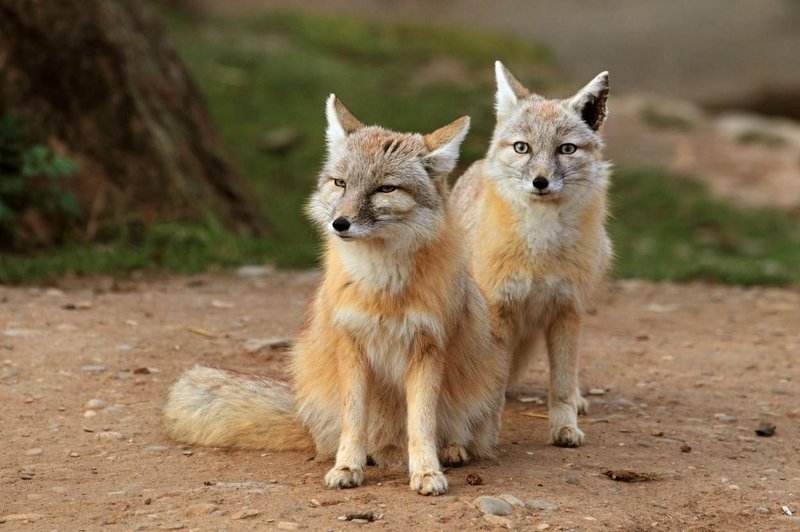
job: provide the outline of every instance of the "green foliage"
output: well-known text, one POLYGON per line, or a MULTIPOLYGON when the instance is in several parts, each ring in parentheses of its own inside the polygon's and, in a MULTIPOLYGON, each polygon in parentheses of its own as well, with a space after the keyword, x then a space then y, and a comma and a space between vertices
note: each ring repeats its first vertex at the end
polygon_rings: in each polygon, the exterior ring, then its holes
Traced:
POLYGON ((775 209, 736 207, 709 195, 705 187, 696 181, 676 176, 654 169, 620 169, 614 173, 612 194, 613 212, 610 228, 616 251, 615 270, 616 276, 682 281, 700 279, 736 284, 800 284, 800 224, 795 217, 775 209))
POLYGON ((75 163, 69 159, 54 153, 48 148, 42 145, 26 145, 19 122, 14 114, 6 113, 0 117, 0 247, 15 247, 23 237, 25 232, 23 217, 28 212, 39 212, 57 225, 57 223, 80 215, 80 209, 73 194, 62 187, 58 180, 73 176, 77 169, 75 163))
MULTIPOLYGON (((336 92, 359 119, 401 130, 432 130, 466 113, 473 117, 473 127, 463 150, 459 172, 484 154, 494 125, 492 60, 502 58, 523 81, 539 91, 552 85, 548 54, 540 47, 517 39, 476 32, 402 24, 368 23, 345 17, 323 17, 285 13, 246 19, 215 18, 193 22, 169 16, 170 28, 182 54, 201 85, 221 133, 238 168, 250 178, 275 232, 264 240, 235 238, 212 222, 197 225, 157 224, 137 234, 130 233, 104 246, 71 245, 56 254, 0 256, 0 283, 47 279, 67 272, 124 274, 134 270, 192 273, 210 268, 269 261, 284 267, 311 266, 319 250, 315 232, 303 217, 302 206, 312 187, 323 155, 324 101, 329 92, 336 92)), ((700 183, 655 169, 617 169, 613 178, 611 231, 617 253, 615 276, 670 280, 704 279, 739 284, 800 284, 800 225, 796 217, 776 210, 739 208, 712 197, 700 183)), ((690 128, 691 123, 657 111, 648 116, 657 127, 690 128)))

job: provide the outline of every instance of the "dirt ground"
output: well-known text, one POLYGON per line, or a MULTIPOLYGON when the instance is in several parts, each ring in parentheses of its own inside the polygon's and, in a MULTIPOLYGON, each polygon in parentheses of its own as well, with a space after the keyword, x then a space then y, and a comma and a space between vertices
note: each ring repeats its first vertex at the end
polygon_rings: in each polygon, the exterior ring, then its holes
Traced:
POLYGON ((800 511, 800 392, 797 362, 800 349, 800 290, 622 282, 613 282, 588 320, 582 342, 583 390, 593 389, 591 413, 581 420, 589 442, 578 450, 548 447, 543 397, 546 374, 543 364, 531 369, 524 401, 510 400, 506 409, 498 459, 448 471, 451 492, 435 499, 410 493, 404 470, 368 468, 366 486, 351 490, 327 490, 320 481, 330 464, 313 462, 311 452, 273 454, 178 446, 164 435, 159 417, 169 385, 181 370, 199 361, 270 375, 286 375, 286 352, 267 348, 256 350, 259 339, 291 337, 298 330, 317 274, 277 272, 253 279, 230 274, 117 283, 104 279, 63 283, 57 288, 0 288, 0 428, 4 448, 0 460, 0 529, 51 530, 136 529, 260 530, 275 529, 347 530, 361 527, 386 530, 467 530, 504 526, 532 530, 668 529, 753 530, 792 528, 799 524, 783 510, 800 511), (478 496, 505 494, 534 503, 493 524, 469 503, 478 496), (623 483, 604 476, 606 470, 630 470, 656 476, 651 482, 623 483), (370 523, 340 521, 339 516, 373 511, 380 519, 370 523), (762 421, 778 427, 772 437, 758 437, 754 431, 762 421), (469 474, 482 476, 482 485, 467 484, 469 474))

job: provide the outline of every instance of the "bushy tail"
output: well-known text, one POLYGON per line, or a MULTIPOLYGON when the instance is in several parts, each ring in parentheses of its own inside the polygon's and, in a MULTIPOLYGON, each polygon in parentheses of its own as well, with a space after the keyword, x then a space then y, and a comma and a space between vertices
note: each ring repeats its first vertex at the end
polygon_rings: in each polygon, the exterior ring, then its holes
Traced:
POLYGON ((198 365, 184 372, 171 388, 164 411, 164 419, 167 432, 178 441, 190 444, 243 449, 282 450, 303 450, 313 448, 313 443, 309 433, 299 422, 294 401, 286 383, 265 377, 198 365))

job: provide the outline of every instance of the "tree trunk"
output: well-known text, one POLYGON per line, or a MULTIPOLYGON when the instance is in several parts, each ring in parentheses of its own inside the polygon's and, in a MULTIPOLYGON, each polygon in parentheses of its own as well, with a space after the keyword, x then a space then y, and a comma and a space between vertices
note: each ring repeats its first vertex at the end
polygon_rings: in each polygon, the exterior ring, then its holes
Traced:
POLYGON ((155 220, 200 220, 212 215, 229 228, 250 234, 261 232, 264 223, 251 192, 225 158, 201 94, 155 17, 138 0, 1 0, 0 5, 0 113, 14 111, 28 137, 74 159, 80 165, 78 179, 65 180, 65 186, 73 190, 88 217, 86 231, 90 237, 109 222, 149 223, 155 220))

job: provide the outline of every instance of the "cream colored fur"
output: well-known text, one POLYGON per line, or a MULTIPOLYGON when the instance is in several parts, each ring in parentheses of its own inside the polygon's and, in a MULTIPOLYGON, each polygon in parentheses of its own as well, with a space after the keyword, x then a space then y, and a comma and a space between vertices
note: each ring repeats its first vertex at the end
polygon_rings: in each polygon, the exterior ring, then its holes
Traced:
POLYGON ((376 126, 364 126, 332 95, 327 105, 329 155, 306 211, 326 237, 323 279, 311 305, 308 320, 293 349, 291 393, 282 383, 236 375, 203 367, 190 370, 172 387, 165 411, 166 429, 178 440, 191 443, 270 449, 298 448, 312 441, 319 459, 336 459, 325 479, 326 486, 346 488, 363 484, 368 455, 379 465, 408 464, 411 488, 422 494, 441 494, 449 488, 439 460, 454 466, 469 459, 492 456, 499 430, 507 369, 501 346, 493 339, 487 304, 469 273, 461 229, 449 211, 446 176, 453 169, 469 123, 466 117, 428 135, 396 133, 376 126), (332 227, 333 220, 348 220, 347 229, 332 227))
POLYGON ((602 280, 613 252, 604 227, 610 165, 602 159, 602 140, 597 132, 607 114, 608 75, 601 73, 574 96, 564 100, 550 100, 529 92, 501 63, 497 62, 496 127, 486 158, 474 164, 458 181, 451 197, 466 233, 473 275, 489 301, 496 335, 502 338, 510 360, 509 389, 514 391, 539 343, 546 345, 550 370, 549 402, 550 442, 562 446, 581 446, 585 437, 577 422, 577 413, 588 407, 578 390, 578 337, 588 301, 602 280), (537 188, 534 179, 545 180, 545 188, 537 188))

